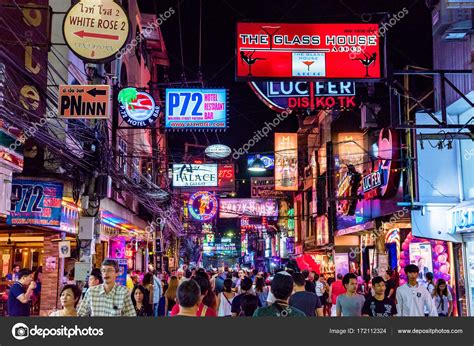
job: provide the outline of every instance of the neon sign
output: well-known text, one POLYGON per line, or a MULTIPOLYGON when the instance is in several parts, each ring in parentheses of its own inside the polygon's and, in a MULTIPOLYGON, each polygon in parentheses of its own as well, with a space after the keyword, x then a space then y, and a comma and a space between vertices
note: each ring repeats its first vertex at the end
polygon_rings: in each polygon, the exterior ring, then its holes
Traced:
POLYGON ((190 196, 188 203, 188 208, 189 212, 193 218, 199 221, 208 221, 214 218, 217 213, 218 207, 218 203, 217 199, 214 195, 209 192, 205 191, 199 191, 190 196))

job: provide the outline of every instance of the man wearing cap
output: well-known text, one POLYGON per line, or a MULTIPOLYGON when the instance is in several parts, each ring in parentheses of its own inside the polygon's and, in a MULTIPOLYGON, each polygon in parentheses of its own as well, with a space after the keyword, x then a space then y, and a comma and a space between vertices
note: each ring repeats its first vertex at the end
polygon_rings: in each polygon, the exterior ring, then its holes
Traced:
POLYGON ((298 309, 289 305, 288 301, 293 291, 293 285, 294 283, 293 278, 287 271, 283 271, 276 274, 273 279, 271 285, 271 291, 276 299, 274 303, 266 307, 258 308, 254 313, 253 317, 262 317, 266 316, 281 317, 302 317, 306 316, 305 313, 298 309))
POLYGON ((409 264, 404 269, 408 279, 408 282, 404 285, 399 287, 396 292, 397 306, 398 316, 407 317, 425 317, 425 308, 428 316, 438 316, 437 309, 429 292, 426 287, 418 283, 419 267, 413 264, 409 264))

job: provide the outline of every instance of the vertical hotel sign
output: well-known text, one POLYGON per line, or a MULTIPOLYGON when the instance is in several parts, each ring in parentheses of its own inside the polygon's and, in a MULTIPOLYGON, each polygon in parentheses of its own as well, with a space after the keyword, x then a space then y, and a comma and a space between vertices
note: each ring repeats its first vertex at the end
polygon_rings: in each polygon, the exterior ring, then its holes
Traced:
POLYGON ((275 133, 275 191, 298 191, 298 138, 296 133, 275 133))
POLYGON ((12 112, 16 118, 23 112, 27 112, 26 117, 37 122, 37 118, 45 117, 46 104, 47 62, 49 43, 49 29, 50 15, 48 0, 17 0, 13 5, 11 1, 0 0, 0 6, 3 12, 2 49, 6 55, 6 59, 0 58, 0 62, 5 64, 6 77, 14 88, 10 89, 12 93, 7 93, 4 104, 8 109, 1 109, 2 113, 7 111, 12 112))

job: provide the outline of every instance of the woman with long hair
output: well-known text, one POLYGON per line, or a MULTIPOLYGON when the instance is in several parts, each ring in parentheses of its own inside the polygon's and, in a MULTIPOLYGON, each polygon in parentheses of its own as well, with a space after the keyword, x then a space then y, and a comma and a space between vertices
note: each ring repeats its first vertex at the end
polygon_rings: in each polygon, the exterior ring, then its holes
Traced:
POLYGON ((153 316, 152 306, 149 302, 148 297, 148 293, 145 287, 141 285, 138 285, 133 288, 131 295, 131 299, 137 315, 139 317, 144 317, 153 316))
POLYGON ((142 285, 143 287, 146 291, 146 295, 148 299, 149 304, 153 305, 154 285, 153 274, 149 272, 145 274, 142 281, 142 285))
POLYGON ((81 291, 76 285, 68 284, 63 286, 60 293, 60 301, 62 306, 62 310, 57 310, 51 313, 49 316, 54 317, 76 317, 77 315, 76 306, 78 302, 81 295, 81 291))
POLYGON ((267 305, 267 300, 269 291, 269 287, 266 285, 265 280, 262 276, 257 276, 255 280, 255 291, 256 295, 258 298, 262 307, 268 306, 267 305))
POLYGON ((438 316, 443 317, 450 317, 453 311, 453 298, 445 280, 443 279, 438 279, 436 287, 433 294, 433 300, 438 312, 438 316))
MULTIPOLYGON (((206 306, 210 308, 214 311, 218 310, 217 309, 217 299, 215 294, 211 288, 211 282, 209 278, 209 277, 205 271, 197 271, 196 274, 196 278, 201 277, 207 281, 206 287, 207 286, 209 287, 208 288, 202 300, 202 303, 206 306)), ((203 287, 201 287, 201 291, 203 291, 203 287)))
POLYGON ((176 295, 179 282, 178 278, 175 276, 171 276, 169 280, 168 289, 166 290, 165 297, 165 307, 164 316, 169 316, 169 314, 176 303, 176 295))
POLYGON ((223 286, 223 292, 219 293, 217 298, 218 314, 219 317, 230 317, 232 314, 231 310, 232 306, 232 302, 236 294, 232 289, 232 283, 233 285, 232 279, 224 279, 223 286))

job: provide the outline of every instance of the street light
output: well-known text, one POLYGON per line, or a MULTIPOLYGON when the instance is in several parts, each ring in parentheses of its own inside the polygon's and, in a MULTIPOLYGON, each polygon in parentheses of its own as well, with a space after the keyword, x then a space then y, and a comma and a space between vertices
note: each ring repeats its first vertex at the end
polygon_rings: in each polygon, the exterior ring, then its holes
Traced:
POLYGON ((257 154, 255 159, 254 160, 250 165, 248 169, 249 171, 254 172, 265 172, 266 170, 264 162, 261 159, 259 154, 257 154))

